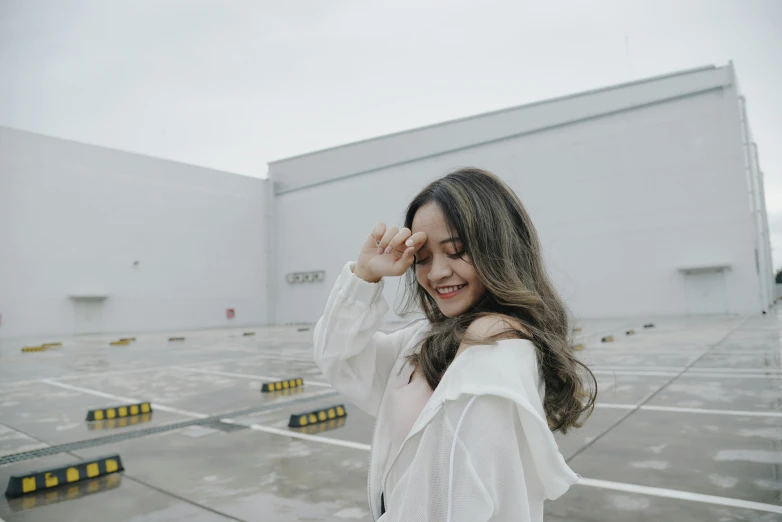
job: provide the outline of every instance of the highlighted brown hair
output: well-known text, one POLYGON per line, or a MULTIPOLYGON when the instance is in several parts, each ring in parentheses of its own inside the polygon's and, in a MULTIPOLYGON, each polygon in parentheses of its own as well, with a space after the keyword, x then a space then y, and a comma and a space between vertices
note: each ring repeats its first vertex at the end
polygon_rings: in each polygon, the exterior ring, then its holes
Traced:
POLYGON ((406 299, 401 314, 422 311, 432 325, 431 334, 421 342, 420 351, 408 357, 434 390, 462 343, 471 344, 483 343, 510 336, 531 340, 535 344, 541 379, 545 384, 544 408, 550 428, 564 432, 573 427, 580 427, 593 409, 597 391, 597 382, 591 371, 573 355, 569 311, 551 282, 543 263, 543 257, 537 233, 526 210, 515 193, 494 174, 475 168, 465 168, 454 172, 431 183, 416 196, 407 208, 404 227, 411 228, 415 213, 425 204, 434 202, 444 214, 452 236, 461 238, 466 260, 472 264, 486 291, 482 299, 469 310, 457 317, 450 318, 443 315, 433 298, 417 282, 414 264, 406 275, 406 299), (492 339, 468 339, 465 335, 468 326, 479 316, 501 314, 522 325, 523 329, 511 328, 492 339))

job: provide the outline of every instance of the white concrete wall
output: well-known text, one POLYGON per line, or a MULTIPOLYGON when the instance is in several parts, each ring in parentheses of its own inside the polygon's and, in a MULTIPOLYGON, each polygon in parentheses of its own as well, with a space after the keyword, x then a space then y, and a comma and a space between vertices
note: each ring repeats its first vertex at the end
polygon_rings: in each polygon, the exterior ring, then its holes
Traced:
POLYGON ((74 294, 108 295, 102 306, 102 332, 129 332, 258 324, 266 322, 266 277, 264 212, 269 188, 267 181, 11 130, 0 129, 0 337, 71 334, 76 331, 75 302, 67 296, 74 294), (226 320, 225 309, 236 308, 236 319, 226 320))
MULTIPOLYGON (((314 321, 319 317, 336 276, 345 262, 355 258, 360 245, 376 221, 400 222, 407 203, 429 181, 461 166, 477 166, 497 173, 516 190, 532 217, 540 235, 552 277, 573 310, 583 317, 649 316, 688 313, 686 280, 679 267, 727 263, 733 268, 725 273, 726 313, 759 313, 763 308, 755 262, 752 215, 748 200, 738 99, 735 89, 729 85, 687 96, 451 152, 279 194, 276 200, 279 239, 276 243, 278 272, 273 283, 276 294, 274 315, 278 322, 314 321), (326 270, 326 282, 286 285, 284 273, 312 269, 326 270)), ((288 176, 296 168, 294 159, 281 170, 273 164, 270 173, 288 176)), ((392 302, 397 284, 390 282, 385 295, 392 302)), ((357 158, 347 164, 369 164, 371 159, 357 158)), ((304 157, 303 169, 318 158, 304 157)), ((304 172, 294 180, 307 178, 304 172)))

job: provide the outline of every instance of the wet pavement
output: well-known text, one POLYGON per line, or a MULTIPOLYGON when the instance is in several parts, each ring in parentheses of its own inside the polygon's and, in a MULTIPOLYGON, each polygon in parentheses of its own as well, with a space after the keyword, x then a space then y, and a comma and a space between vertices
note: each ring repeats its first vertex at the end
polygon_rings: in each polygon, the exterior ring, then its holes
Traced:
MULTIPOLYGON (((5 488, 11 475, 53 468, 104 455, 120 454, 126 471, 11 499, 0 497, 1 521, 132 521, 136 522, 254 520, 295 521, 369 521, 365 482, 374 420, 330 388, 312 360, 311 332, 293 326, 102 336, 0 340, 0 487, 5 488), (135 402, 151 401, 153 414, 86 423, 87 410, 135 402), (287 428, 290 416, 327 408, 343 404, 348 416, 300 428, 287 428), (261 394, 262 383, 301 377, 303 387, 261 394), (65 444, 52 454, 13 461, 12 455, 65 444), (64 344, 43 352, 21 353, 20 347, 54 341, 64 344), (137 337, 128 346, 109 346, 109 342, 128 335, 137 337), (171 336, 184 336, 185 341, 167 341, 171 336)), ((782 521, 782 318, 773 315, 752 317, 656 318, 584 321, 576 341, 586 346, 577 355, 594 369, 600 388, 598 407, 583 428, 557 436, 564 457, 583 480, 562 497, 546 504, 546 521, 782 521), (605 335, 614 335, 615 342, 600 342, 605 335)))

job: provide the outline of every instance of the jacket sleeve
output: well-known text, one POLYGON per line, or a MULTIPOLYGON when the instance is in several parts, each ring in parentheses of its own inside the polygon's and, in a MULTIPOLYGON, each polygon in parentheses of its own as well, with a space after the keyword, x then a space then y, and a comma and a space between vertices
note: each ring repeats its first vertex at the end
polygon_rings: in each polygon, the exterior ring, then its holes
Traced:
POLYGON ((520 423, 515 403, 508 399, 490 395, 465 395, 456 400, 446 402, 439 413, 443 418, 429 423, 414 454, 406 457, 410 463, 386 504, 387 512, 380 520, 384 522, 420 521, 437 522, 526 522, 543 520, 543 503, 546 495, 534 463, 520 423))
POLYGON ((411 328, 405 328, 390 334, 379 332, 378 328, 382 319, 388 310, 388 306, 382 295, 383 282, 369 283, 356 276, 352 271, 354 263, 347 263, 340 274, 331 292, 323 315, 314 329, 314 360, 332 386, 349 398, 360 408, 371 415, 376 416, 387 381, 398 356, 411 335, 411 328))

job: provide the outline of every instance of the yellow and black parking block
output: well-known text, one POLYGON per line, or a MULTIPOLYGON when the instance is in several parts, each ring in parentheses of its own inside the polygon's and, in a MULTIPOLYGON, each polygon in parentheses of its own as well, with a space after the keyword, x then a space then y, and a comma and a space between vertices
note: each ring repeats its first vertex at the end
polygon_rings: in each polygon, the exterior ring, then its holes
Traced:
POLYGON ((95 421, 90 422, 88 426, 89 430, 97 430, 121 428, 142 423, 150 422, 152 419, 152 413, 145 413, 145 414, 95 421))
POLYGON ((95 421, 108 420, 133 416, 150 413, 152 412, 152 408, 150 402, 144 402, 135 404, 123 405, 109 408, 89 410, 85 421, 95 421))
POLYGON ((62 342, 52 342, 48 343, 45 343, 41 345, 46 348, 53 347, 60 347, 62 346, 62 342))
POLYGON ((121 483, 122 475, 118 473, 112 473, 110 474, 80 482, 24 495, 19 498, 14 498, 8 499, 8 505, 13 512, 18 512, 36 508, 70 500, 74 500, 85 496, 119 487, 121 483))
POLYGON ((119 341, 128 341, 128 342, 132 341, 136 341, 136 338, 134 337, 130 337, 128 338, 120 338, 119 341))
POLYGON ((300 414, 292 414, 289 421, 289 427, 298 428, 340 418, 346 417, 346 413, 344 405, 337 405, 329 408, 300 414))
POLYGON ((282 390, 294 388, 303 386, 303 378, 294 378, 281 381, 266 383, 262 384, 261 392, 269 392, 282 390))
POLYGON ((244 331, 243 336, 252 336, 256 335, 256 332, 245 332, 244 331))
POLYGON ((634 329, 631 329, 626 332, 626 335, 635 335, 636 333, 634 329))
POLYGON ((644 328, 652 328, 656 326, 652 323, 647 323, 649 324, 644 324, 644 328))
POLYGON ((610 335, 602 338, 601 341, 605 343, 608 342, 612 342, 614 341, 614 337, 611 335, 610 335))
POLYGON ((300 427, 292 428, 292 430, 301 433, 313 435, 314 434, 339 428, 345 425, 346 417, 341 417, 336 419, 332 419, 326 422, 322 422, 300 427))
POLYGON ((125 340, 117 340, 119 341, 115 341, 108 343, 112 346, 125 346, 129 344, 129 341, 125 340))
POLYGON ((60 467, 37 471, 11 476, 5 495, 9 498, 15 498, 26 494, 105 475, 118 472, 124 471, 119 455, 113 455, 84 461, 68 466, 60 467))
POLYGON ((575 351, 579 351, 584 349, 584 345, 582 344, 577 344, 572 347, 572 349, 575 351))
POLYGON ((23 352, 39 352, 44 351, 48 348, 46 347, 42 345, 43 346, 28 346, 21 348, 22 353, 23 352))
POLYGON ((580 333, 582 332, 582 328, 580 327, 576 327, 572 329, 573 333, 580 333))
POLYGON ((185 339, 185 337, 171 337, 167 339, 170 341, 184 341, 185 339))

